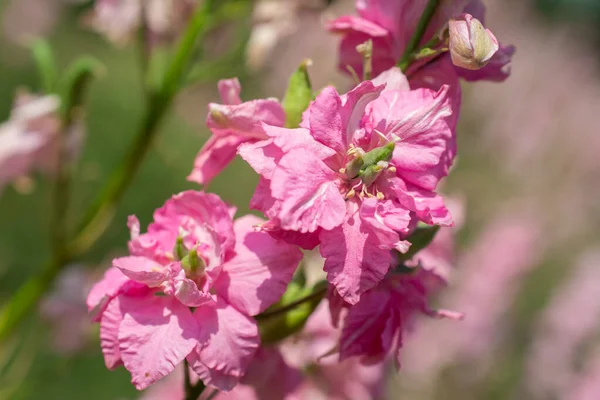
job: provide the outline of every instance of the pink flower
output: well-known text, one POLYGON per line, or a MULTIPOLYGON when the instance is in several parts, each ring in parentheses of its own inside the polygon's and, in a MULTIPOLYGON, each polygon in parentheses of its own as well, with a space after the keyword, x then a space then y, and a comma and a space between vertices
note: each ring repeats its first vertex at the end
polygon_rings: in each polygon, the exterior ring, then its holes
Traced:
MULTIPOLYGON (((343 16, 327 24, 327 29, 342 36, 339 67, 342 71, 348 72, 347 66, 351 66, 360 75, 363 69, 362 58, 356 51, 356 46, 369 39, 373 40, 374 51, 373 56, 373 73, 378 74, 394 66, 400 59, 414 31, 427 2, 426 0, 400 0, 396 1, 378 0, 356 0, 356 8, 359 16, 343 16)), ((510 73, 510 62, 515 47, 499 45, 499 50, 489 61, 487 66, 478 71, 469 71, 458 67, 453 71, 447 71, 455 76, 459 76, 469 80, 478 80, 483 79, 495 81, 501 81, 507 78, 510 73)), ((463 12, 472 14, 478 19, 483 22, 484 7, 479 0, 472 0, 465 6, 466 1, 452 1, 442 2, 432 20, 424 36, 421 44, 425 43, 438 34, 448 20, 452 17, 463 12)), ((444 63, 450 56, 447 54, 436 59, 428 68, 434 68, 439 63, 444 63)), ((416 72, 413 67, 409 72, 409 76, 416 72)))
POLYGON ((239 81, 235 78, 219 81, 218 85, 223 104, 210 103, 207 124, 213 135, 205 144, 196 158, 192 172, 187 179, 202 184, 207 184, 231 162, 235 156, 239 145, 243 143, 251 143, 268 138, 261 127, 261 122, 276 126, 283 126, 285 119, 285 113, 282 107, 276 99, 259 99, 241 103, 240 95, 241 89, 239 81))
POLYGON ((113 266, 88 295, 88 307, 100 322, 101 343, 107 367, 111 369, 123 363, 132 375, 132 383, 140 390, 173 371, 185 358, 203 382, 223 390, 230 390, 244 374, 259 344, 258 328, 251 316, 260 313, 281 297, 301 258, 301 252, 293 246, 275 240, 268 234, 254 231, 253 226, 262 221, 249 215, 232 222, 232 210, 215 195, 188 190, 174 196, 156 211, 147 233, 139 235, 139 224, 133 216, 130 221, 132 239, 129 243, 131 256, 114 259, 113 266))
POLYGON ((40 304, 40 314, 44 320, 48 322, 52 330, 52 344, 55 350, 64 355, 71 355, 81 350, 89 341, 91 330, 85 300, 94 276, 93 272, 77 265, 66 268, 58 277, 54 290, 44 297, 40 304))
POLYGON ((351 304, 357 303, 362 293, 378 284, 387 273, 391 259, 391 248, 405 253, 409 245, 404 239, 418 220, 429 224, 452 225, 451 217, 442 200, 434 191, 439 180, 446 175, 454 157, 455 139, 452 124, 452 108, 447 85, 436 92, 428 89, 408 90, 406 79, 396 67, 372 81, 364 82, 348 93, 340 96, 333 87, 326 87, 306 111, 300 129, 286 129, 264 124, 263 129, 270 139, 240 146, 240 155, 262 176, 250 205, 264 212, 271 220, 263 227, 289 242, 313 247, 319 242, 329 280, 344 299, 351 304))
MULTIPOLYGON (((422 314, 438 318, 462 319, 462 314, 445 310, 434 310, 428 306, 428 297, 445 285, 445 281, 434 273, 423 268, 419 268, 411 273, 390 271, 386 279, 373 289, 363 294, 359 302, 348 309, 344 320, 342 334, 339 347, 340 360, 345 360, 354 356, 360 356, 364 362, 370 363, 382 361, 389 353, 393 351, 398 367, 400 364, 400 349, 403 343, 403 333, 411 328, 416 316, 422 314)), ((339 315, 339 302, 333 302, 332 315, 339 315)))
POLYGON ((56 140, 60 129, 57 114, 60 103, 58 98, 54 96, 37 97, 24 93, 19 93, 16 99, 15 105, 11 113, 9 120, 0 126, 0 189, 9 182, 21 176, 28 174, 37 168, 47 171, 55 171, 52 161, 56 155, 56 140))

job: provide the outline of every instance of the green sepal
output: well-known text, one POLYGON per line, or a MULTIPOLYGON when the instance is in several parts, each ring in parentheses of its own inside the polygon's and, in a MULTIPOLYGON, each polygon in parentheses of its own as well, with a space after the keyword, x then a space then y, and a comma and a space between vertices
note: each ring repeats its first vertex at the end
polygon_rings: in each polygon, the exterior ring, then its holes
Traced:
POLYGON ((376 165, 378 162, 382 161, 389 162, 393 156, 393 152, 395 148, 395 142, 391 141, 383 146, 374 149, 362 155, 363 162, 363 166, 360 171, 364 171, 370 166, 376 165))
POLYGON ((285 126, 288 128, 297 128, 302 120, 302 114, 308 107, 313 98, 312 86, 308 72, 308 67, 312 62, 309 60, 305 60, 295 72, 290 77, 287 90, 283 102, 283 107, 286 114, 286 119, 285 126))

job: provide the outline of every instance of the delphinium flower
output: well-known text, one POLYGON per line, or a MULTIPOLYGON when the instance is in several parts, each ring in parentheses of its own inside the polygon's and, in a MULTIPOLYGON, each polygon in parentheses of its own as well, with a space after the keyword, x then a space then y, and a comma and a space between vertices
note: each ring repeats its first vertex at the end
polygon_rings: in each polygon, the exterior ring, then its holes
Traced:
POLYGON ((139 234, 139 224, 134 216, 130 220, 132 238, 129 244, 130 256, 115 259, 111 268, 89 294, 88 306, 100 323, 101 344, 107 367, 112 369, 122 364, 132 373, 132 383, 141 390, 169 373, 185 359, 204 383, 225 390, 231 389, 245 372, 260 343, 257 325, 251 316, 258 314, 278 300, 285 290, 301 257, 301 252, 293 246, 275 240, 268 234, 254 231, 253 226, 262 222, 258 217, 248 216, 232 221, 233 210, 215 195, 191 190, 174 196, 154 213, 154 222, 149 225, 147 234, 139 234))
MULTIPOLYGON (((351 15, 343 16, 327 24, 328 30, 342 35, 339 66, 341 70, 347 72, 350 65, 360 76, 363 70, 363 62, 361 56, 356 51, 356 46, 369 39, 373 40, 373 73, 377 74, 386 70, 395 65, 400 59, 408 44, 427 3, 427 0, 401 0, 397 1, 375 0, 356 0, 357 16, 351 15)), ((450 54, 444 54, 427 63, 426 67, 429 73, 439 68, 445 71, 445 82, 461 77, 470 81, 485 79, 495 81, 502 81, 509 75, 511 58, 515 49, 511 46, 497 45, 499 50, 486 62, 484 67, 478 70, 472 70, 459 67, 447 68, 450 64, 450 54)), ((463 1, 441 1, 421 41, 422 45, 435 38, 451 17, 458 17, 462 13, 469 13, 469 19, 474 17, 483 23, 485 8, 479 0, 463 1)), ((415 63, 414 67, 408 69, 409 76, 421 68, 423 63, 415 63)), ((414 78, 422 86, 427 86, 427 79, 414 78)))
POLYGON ((210 103, 208 107, 207 125, 213 134, 200 151, 195 161, 192 172, 187 179, 202 184, 207 184, 230 163, 235 156, 239 145, 248 142, 254 142, 268 138, 263 130, 261 122, 276 126, 283 126, 285 121, 285 113, 279 101, 273 98, 265 99, 259 99, 243 102, 240 97, 241 87, 238 79, 219 80, 218 86, 223 104, 210 103))
POLYGON ((446 175, 455 155, 455 136, 452 128, 453 110, 446 85, 438 91, 427 89, 408 90, 407 78, 395 67, 371 81, 365 81, 343 96, 332 87, 326 87, 304 113, 299 129, 289 129, 263 124, 263 128, 269 139, 240 146, 240 155, 262 176, 250 205, 269 216, 269 222, 262 229, 309 248, 320 244, 321 255, 326 259, 324 268, 330 281, 344 300, 352 304, 357 303, 362 293, 378 284, 386 275, 390 266, 392 249, 405 253, 410 245, 405 239, 419 220, 427 224, 452 225, 452 219, 441 198, 435 191, 438 181, 446 175))
MULTIPOLYGON (((61 102, 56 96, 37 96, 23 92, 18 94, 8 121, 0 125, 0 191, 3 186, 21 176, 27 175, 36 169, 42 170, 52 174, 56 170, 55 163, 58 150, 57 141, 60 128, 60 123, 57 113, 61 102)), ((73 153, 77 152, 78 146, 73 146, 73 153)))

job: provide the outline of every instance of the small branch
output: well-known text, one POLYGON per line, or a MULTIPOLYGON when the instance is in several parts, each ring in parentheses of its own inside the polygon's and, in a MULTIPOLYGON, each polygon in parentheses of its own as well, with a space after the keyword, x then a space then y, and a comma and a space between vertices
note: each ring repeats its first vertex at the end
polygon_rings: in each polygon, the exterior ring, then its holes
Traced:
POLYGON ((275 316, 280 315, 294 309, 299 306, 305 303, 324 295, 327 291, 327 286, 314 292, 306 296, 279 308, 268 312, 265 312, 254 317, 257 320, 261 320, 270 318, 275 316))
POLYGON ((406 71, 410 63, 410 60, 413 54, 417 50, 422 39, 441 0, 429 0, 428 4, 427 4, 415 30, 398 64, 402 71, 406 71))

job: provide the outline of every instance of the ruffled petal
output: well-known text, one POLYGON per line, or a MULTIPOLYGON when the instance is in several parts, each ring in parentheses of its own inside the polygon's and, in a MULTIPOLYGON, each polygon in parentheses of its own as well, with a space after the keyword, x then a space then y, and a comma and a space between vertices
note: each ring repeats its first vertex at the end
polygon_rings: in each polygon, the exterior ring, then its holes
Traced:
POLYGON ((334 285, 339 293, 345 301, 351 304, 356 304, 363 293, 376 285, 384 278, 390 267, 391 257, 389 249, 381 249, 378 237, 361 220, 357 209, 341 226, 331 230, 323 230, 320 235, 321 242, 320 249, 321 254, 325 259, 324 269, 327 274, 328 281, 334 285))
POLYGON ((200 325, 207 325, 216 328, 207 341, 201 342, 187 358, 192 368, 204 383, 225 391, 231 390, 245 373, 247 368, 259 346, 260 340, 257 326, 254 320, 238 311, 220 299, 216 307, 201 307, 195 310, 194 316, 200 325))
POLYGON ((195 159, 193 168, 186 180, 200 183, 198 184, 206 185, 226 167, 234 158, 237 152, 239 145, 246 142, 250 139, 232 134, 226 134, 224 135, 214 135, 207 141, 198 154, 195 159))
POLYGON ((345 215, 345 202, 336 184, 337 173, 333 171, 312 153, 302 149, 297 149, 289 152, 281 160, 273 175, 271 182, 271 189, 273 197, 279 200, 281 205, 278 218, 283 229, 298 231, 302 233, 315 232, 320 226, 324 229, 332 229, 341 224, 345 215))
POLYGON ((156 381, 170 373, 187 357, 197 344, 198 328, 198 323, 189 309, 172 298, 156 296, 141 298, 131 298, 123 296, 121 300, 121 310, 125 314, 119 328, 120 355, 125 366, 130 372, 132 376, 132 382, 138 390, 144 389, 156 381))
POLYGON ((214 287, 218 294, 234 307, 248 315, 257 315, 279 300, 281 296, 285 291, 302 257, 301 251, 296 247, 275 239, 265 232, 255 231, 254 226, 264 221, 259 218, 249 215, 235 221, 234 227, 236 234, 236 255, 223 265, 221 274, 214 287))

